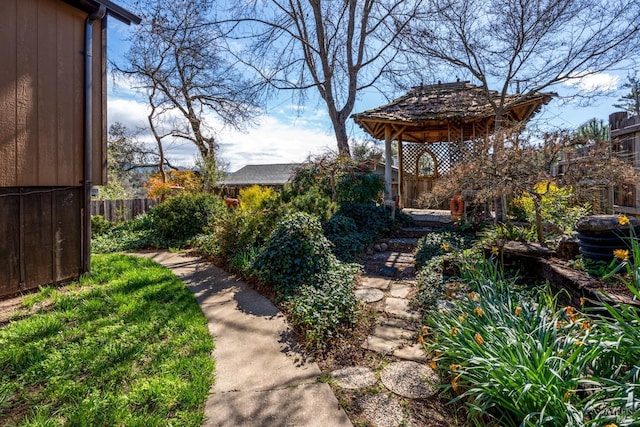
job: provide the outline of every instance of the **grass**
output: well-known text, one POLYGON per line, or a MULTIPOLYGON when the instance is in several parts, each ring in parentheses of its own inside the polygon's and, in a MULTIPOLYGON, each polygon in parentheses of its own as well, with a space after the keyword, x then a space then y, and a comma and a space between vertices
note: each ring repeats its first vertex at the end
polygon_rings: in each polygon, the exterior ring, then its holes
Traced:
POLYGON ((210 356, 214 346, 204 318, 191 292, 168 270, 149 260, 122 255, 94 255, 92 268, 93 273, 75 284, 72 292, 45 291, 44 297, 30 297, 26 303, 28 307, 41 307, 33 314, 0 326, 0 426, 81 426, 200 426, 203 421, 203 405, 213 380, 214 363, 210 356))

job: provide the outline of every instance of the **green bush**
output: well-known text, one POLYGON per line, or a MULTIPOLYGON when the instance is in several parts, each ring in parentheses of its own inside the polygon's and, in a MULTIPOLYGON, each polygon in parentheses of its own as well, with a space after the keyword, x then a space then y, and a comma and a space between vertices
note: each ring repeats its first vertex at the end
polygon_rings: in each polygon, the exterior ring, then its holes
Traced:
POLYGON ((416 276, 416 282, 418 286, 418 290, 412 301, 412 305, 416 306, 421 312, 426 314, 436 307, 438 302, 445 298, 445 283, 443 275, 443 263, 444 261, 442 256, 436 256, 429 259, 418 272, 416 276))
POLYGON ((108 232, 116 226, 116 223, 105 220, 102 215, 95 215, 91 217, 91 229, 92 237, 95 236, 104 234, 108 232))
POLYGON ((285 216, 274 229, 265 245, 254 261, 253 268, 263 283, 273 286, 280 296, 287 297, 293 294, 301 286, 305 284, 315 285, 323 283, 323 275, 338 263, 331 251, 331 243, 324 237, 322 228, 317 218, 305 213, 297 212, 285 216))
POLYGON ((106 232, 104 228, 102 234, 93 234, 91 242, 92 250, 97 253, 108 253, 133 250, 150 247, 167 247, 171 246, 172 242, 157 235, 154 221, 150 214, 146 213, 138 216, 130 220, 118 223, 112 223, 106 232))
POLYGON ((469 244, 472 239, 471 235, 457 234, 446 231, 440 232, 433 232, 421 238, 418 242, 415 252, 415 261, 417 269, 421 269, 428 261, 434 257, 451 253, 465 249, 469 244))
POLYGON ((331 201, 331 197, 322 193, 317 187, 310 187, 307 191, 291 198, 290 204, 293 210, 317 216, 322 221, 326 221, 335 213, 338 208, 337 204, 331 201))
POLYGON ((293 322, 304 331, 308 345, 322 346, 329 339, 337 337, 342 329, 352 326, 357 322, 358 307, 353 288, 354 279, 360 267, 354 264, 341 264, 327 271, 324 277, 324 282, 319 286, 305 285, 301 286, 290 300, 289 305, 293 322))
POLYGON ((364 203, 380 201, 385 186, 384 179, 379 175, 369 170, 355 170, 344 174, 339 178, 337 186, 337 200, 340 204, 349 203, 364 203))
POLYGON ((331 219, 323 224, 323 228, 325 235, 333 244, 332 250, 336 257, 342 261, 348 262, 352 262, 356 260, 358 254, 364 251, 369 242, 367 238, 364 234, 359 232, 355 222, 353 219, 343 215, 334 215, 331 219))
POLYGON ((218 197, 212 194, 202 193, 196 193, 192 194, 182 194, 170 198, 153 208, 150 213, 155 225, 158 235, 166 239, 181 241, 186 241, 201 233, 214 217, 221 215, 226 210, 223 201, 218 197))

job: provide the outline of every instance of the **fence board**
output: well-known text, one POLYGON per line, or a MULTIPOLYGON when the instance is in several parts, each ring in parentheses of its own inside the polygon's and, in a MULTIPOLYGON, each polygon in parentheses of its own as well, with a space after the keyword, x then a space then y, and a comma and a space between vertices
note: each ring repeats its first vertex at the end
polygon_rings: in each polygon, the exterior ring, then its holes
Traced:
POLYGON ((158 200, 145 198, 139 198, 137 199, 105 200, 91 200, 91 215, 98 215, 102 216, 109 221, 121 221, 131 219, 148 211, 156 205, 158 200))

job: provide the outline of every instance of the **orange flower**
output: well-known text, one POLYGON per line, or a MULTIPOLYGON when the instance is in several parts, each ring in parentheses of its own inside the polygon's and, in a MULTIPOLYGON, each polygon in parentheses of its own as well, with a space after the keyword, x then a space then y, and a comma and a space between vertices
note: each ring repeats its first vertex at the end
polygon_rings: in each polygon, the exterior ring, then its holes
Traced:
POLYGON ((451 385, 454 392, 457 391, 458 387, 457 383, 458 383, 460 377, 458 376, 457 376, 453 378, 451 382, 451 385))
POLYGON ((421 329, 422 334, 424 335, 428 335, 429 331, 429 328, 426 326, 422 326, 421 329))
POLYGON ((567 305, 566 310, 567 315, 572 316, 570 315, 574 314, 575 310, 572 306, 568 306, 567 305))
POLYGON ((609 424, 607 424, 603 427, 619 427, 615 424, 611 423, 609 424))
POLYGON ((630 221, 629 222, 629 218, 623 215, 622 215, 618 217, 618 221, 620 225, 628 225, 630 221))
POLYGON ((580 299, 580 305, 583 306, 584 306, 585 302, 586 302, 586 298, 582 297, 580 299))
POLYGON ((484 341, 482 337, 479 333, 476 333, 474 337, 475 341, 479 344, 477 345, 483 345, 484 343, 484 341))
POLYGON ((515 315, 517 315, 518 316, 522 314, 522 308, 519 306, 518 305, 515 309, 515 315))
POLYGON ((470 292, 472 293, 469 293, 469 297, 472 301, 479 302, 481 299, 478 293, 474 292, 470 292))
POLYGON ((435 357, 436 359, 440 357, 441 355, 441 351, 436 351, 435 353, 435 357))
POLYGON ((419 343, 423 344, 424 342, 424 340, 423 335, 419 335, 417 340, 418 340, 419 343))
POLYGON ((591 326, 589 322, 587 321, 583 321, 581 324, 580 328, 589 331, 591 330, 591 326))
POLYGON ((573 343, 577 346, 581 346, 584 345, 583 341, 578 340, 573 343))
POLYGON ((475 308, 474 309, 474 313, 480 317, 484 315, 484 313, 482 309, 483 308, 477 307, 475 308))
POLYGON ((452 336, 456 336, 457 334, 457 329, 456 327, 452 327, 451 332, 452 336))
POLYGON ((455 373, 457 369, 462 367, 461 365, 455 364, 451 364, 450 367, 451 372, 454 373, 455 373))
POLYGON ((437 367, 437 361, 434 359, 430 361, 430 365, 431 369, 434 369, 434 371, 437 367))
POLYGON ((615 258, 625 261, 629 259, 629 250, 623 249, 617 249, 613 251, 613 254, 615 258))

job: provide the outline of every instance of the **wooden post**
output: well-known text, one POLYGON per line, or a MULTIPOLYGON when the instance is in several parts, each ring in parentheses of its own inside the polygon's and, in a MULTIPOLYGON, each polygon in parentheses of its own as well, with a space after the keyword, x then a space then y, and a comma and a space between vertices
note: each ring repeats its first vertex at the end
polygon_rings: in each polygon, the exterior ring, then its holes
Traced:
POLYGON ((390 207, 391 211, 391 217, 395 219, 395 202, 393 201, 392 190, 392 160, 391 145, 392 139, 391 126, 387 124, 385 127, 385 198, 384 205, 390 207))
POLYGON ((403 171, 404 164, 403 161, 403 145, 402 136, 398 136, 398 186, 399 208, 402 209, 405 207, 404 195, 403 186, 403 178, 404 180, 403 171))

